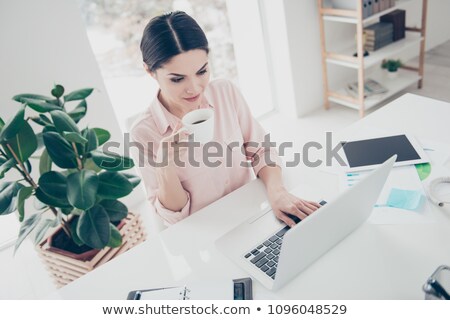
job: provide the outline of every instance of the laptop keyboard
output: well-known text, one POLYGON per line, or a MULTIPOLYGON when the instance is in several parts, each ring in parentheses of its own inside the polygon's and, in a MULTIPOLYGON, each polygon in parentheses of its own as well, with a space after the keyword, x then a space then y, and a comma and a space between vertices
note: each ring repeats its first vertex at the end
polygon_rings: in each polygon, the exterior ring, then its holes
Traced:
MULTIPOLYGON (((244 257, 246 259, 256 267, 258 268, 268 276, 275 280, 276 271, 278 264, 279 255, 280 253, 284 235, 290 228, 289 226, 285 226, 280 230, 245 254, 244 257)), ((288 214, 288 215, 296 224, 302 221, 301 219, 295 216, 288 214)), ((326 201, 322 201, 318 204, 322 205, 326 204, 326 201)))

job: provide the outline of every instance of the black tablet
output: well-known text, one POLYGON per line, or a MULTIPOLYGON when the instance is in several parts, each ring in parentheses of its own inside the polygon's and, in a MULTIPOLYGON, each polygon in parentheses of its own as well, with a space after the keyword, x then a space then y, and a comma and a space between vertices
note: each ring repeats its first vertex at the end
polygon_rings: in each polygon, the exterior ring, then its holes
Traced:
POLYGON ((396 154, 397 156, 396 165, 407 165, 428 162, 426 155, 422 148, 420 146, 412 137, 403 134, 400 135, 380 137, 362 140, 342 142, 342 146, 347 163, 351 171, 371 169, 375 166, 380 164, 396 154))

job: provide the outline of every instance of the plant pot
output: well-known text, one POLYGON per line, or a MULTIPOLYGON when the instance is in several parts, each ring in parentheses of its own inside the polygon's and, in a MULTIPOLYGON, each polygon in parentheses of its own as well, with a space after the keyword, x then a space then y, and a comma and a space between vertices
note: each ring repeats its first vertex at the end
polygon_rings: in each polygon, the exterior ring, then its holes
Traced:
POLYGON ((146 239, 146 234, 139 216, 130 212, 125 219, 117 226, 122 236, 122 246, 115 248, 93 249, 80 253, 74 253, 50 246, 54 236, 62 229, 57 229, 52 235, 37 246, 38 252, 55 282, 57 287, 59 288, 73 281, 131 248, 142 242, 146 239))
POLYGON ((398 76, 398 72, 396 71, 388 71, 387 74, 388 78, 393 79, 397 78, 398 76))

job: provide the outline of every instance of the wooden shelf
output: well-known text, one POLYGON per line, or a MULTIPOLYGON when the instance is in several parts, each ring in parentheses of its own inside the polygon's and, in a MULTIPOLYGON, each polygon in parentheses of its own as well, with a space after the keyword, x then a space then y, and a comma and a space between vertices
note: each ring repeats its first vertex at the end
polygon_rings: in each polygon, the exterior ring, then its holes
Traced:
MULTIPOLYGON (((421 40, 424 39, 419 34, 410 32, 406 32, 406 35, 404 39, 394 42, 378 50, 371 52, 369 52, 369 56, 364 57, 364 69, 369 68, 375 65, 380 64, 383 59, 390 56, 394 56, 416 45, 419 45, 421 40)), ((356 46, 352 46, 336 54, 337 58, 333 58, 333 54, 329 55, 329 57, 325 60, 329 63, 355 69, 359 68, 358 58, 352 56, 356 50, 356 46), (344 56, 349 58, 353 61, 344 60, 337 57, 344 56)))
MULTIPOLYGON (((396 0, 394 6, 363 19, 363 0, 348 0, 347 9, 341 9, 324 7, 325 0, 317 0, 318 4, 323 79, 324 107, 329 108, 329 102, 335 102, 358 110, 361 117, 365 116, 365 111, 379 104, 400 91, 417 82, 418 88, 422 87, 424 68, 427 6, 428 0, 421 0, 421 23, 420 27, 409 28, 405 26, 407 31, 404 39, 392 43, 376 51, 370 52, 368 57, 363 57, 364 47, 363 49, 364 26, 377 22, 381 16, 398 9, 410 3, 416 3, 420 0, 396 0), (326 34, 325 25, 326 21, 355 24, 356 36, 354 42, 349 47, 335 52, 326 49, 326 34), (350 96, 345 88, 347 84, 343 84, 341 89, 335 91, 329 90, 328 75, 328 64, 337 65, 355 70, 357 74, 358 92, 358 97, 350 96), (416 48, 419 54, 419 66, 408 66, 398 72, 398 77, 393 79, 387 76, 387 72, 379 68, 368 76, 366 69, 380 65, 384 59, 397 58, 401 53, 416 48), (364 89, 364 79, 372 78, 389 89, 387 93, 364 99, 363 95, 364 89), (358 58, 352 55, 358 51, 358 58)), ((354 33, 349 33, 349 37, 354 37, 354 33)))
MULTIPOLYGON (((399 69, 395 78, 389 78, 387 70, 380 70, 368 75, 366 79, 370 78, 378 82, 388 89, 386 93, 369 97, 365 99, 365 111, 377 105, 404 89, 416 83, 421 79, 417 72, 399 69)), ((335 97, 329 96, 329 101, 337 103, 359 110, 360 106, 356 103, 352 103, 347 100, 341 99, 335 97)), ((345 87, 342 87, 335 92, 339 95, 346 96, 352 99, 356 98, 350 95, 345 87)))

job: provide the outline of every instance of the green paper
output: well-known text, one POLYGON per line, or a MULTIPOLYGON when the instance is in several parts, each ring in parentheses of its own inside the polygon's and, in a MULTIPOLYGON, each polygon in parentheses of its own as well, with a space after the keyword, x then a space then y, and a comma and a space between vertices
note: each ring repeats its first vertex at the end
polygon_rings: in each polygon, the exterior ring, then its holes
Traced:
POLYGON ((431 171, 431 165, 428 163, 424 163, 422 164, 416 164, 415 166, 418 173, 419 177, 422 182, 424 180, 430 175, 431 171))

